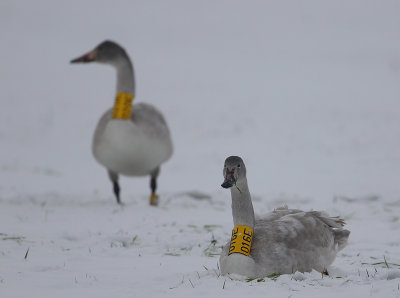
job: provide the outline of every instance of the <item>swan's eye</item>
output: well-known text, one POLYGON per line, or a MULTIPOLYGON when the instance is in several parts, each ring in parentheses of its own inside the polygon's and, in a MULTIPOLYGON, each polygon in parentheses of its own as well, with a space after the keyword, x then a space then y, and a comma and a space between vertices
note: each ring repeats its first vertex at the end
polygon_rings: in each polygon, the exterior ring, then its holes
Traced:
POLYGON ((240 168, 240 164, 238 164, 237 167, 240 168))

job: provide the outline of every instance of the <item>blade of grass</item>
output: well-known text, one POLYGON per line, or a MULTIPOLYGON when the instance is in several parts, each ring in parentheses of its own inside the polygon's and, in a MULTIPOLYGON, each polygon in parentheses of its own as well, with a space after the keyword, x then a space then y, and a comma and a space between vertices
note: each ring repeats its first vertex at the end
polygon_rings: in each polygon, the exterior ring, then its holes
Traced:
POLYGON ((388 269, 389 267, 389 266, 386 260, 385 254, 384 256, 384 262, 387 267, 388 269))
POLYGON ((28 256, 29 250, 29 248, 28 248, 25 254, 24 259, 26 260, 28 256))

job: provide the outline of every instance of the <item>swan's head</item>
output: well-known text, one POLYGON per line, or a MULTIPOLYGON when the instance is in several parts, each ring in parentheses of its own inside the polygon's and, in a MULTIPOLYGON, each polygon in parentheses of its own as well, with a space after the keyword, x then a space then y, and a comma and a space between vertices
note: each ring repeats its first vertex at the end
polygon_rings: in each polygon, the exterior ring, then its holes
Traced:
POLYGON ((125 50, 115 42, 106 40, 98 45, 98 46, 91 51, 75 59, 71 60, 71 63, 80 63, 97 62, 114 65, 118 64, 121 59, 127 57, 125 50))
POLYGON ((246 169, 243 161, 240 157, 236 156, 230 156, 225 160, 223 172, 224 180, 224 182, 220 185, 224 188, 229 188, 235 185, 241 181, 242 179, 246 177, 246 169))

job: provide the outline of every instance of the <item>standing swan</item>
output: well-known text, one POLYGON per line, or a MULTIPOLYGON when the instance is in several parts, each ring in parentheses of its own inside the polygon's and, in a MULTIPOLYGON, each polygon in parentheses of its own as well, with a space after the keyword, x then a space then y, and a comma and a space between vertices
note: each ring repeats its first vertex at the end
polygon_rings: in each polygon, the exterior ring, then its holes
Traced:
POLYGON ((300 210, 295 210, 284 207, 277 209, 263 218, 255 220, 252 202, 247 182, 245 165, 242 159, 236 156, 231 156, 226 159, 223 171, 224 179, 222 187, 231 189, 232 205, 232 212, 234 225, 231 241, 224 247, 220 257, 220 266, 222 275, 236 274, 252 278, 259 278, 267 276, 273 273, 284 274, 294 273, 295 271, 308 272, 314 269, 320 272, 326 272, 329 265, 333 262, 338 251, 346 245, 350 231, 342 229, 344 221, 338 217, 329 217, 322 212, 316 211, 305 212, 300 210))
POLYGON ((156 195, 157 179, 161 164, 171 157, 173 148, 169 130, 162 114, 152 105, 141 103, 132 106, 132 102, 135 96, 135 83, 133 67, 128 55, 122 47, 111 41, 104 41, 88 53, 71 61, 71 63, 99 62, 113 66, 117 71, 117 87, 114 107, 106 111, 100 119, 95 130, 92 146, 92 150, 95 158, 98 162, 107 168, 109 177, 113 184, 113 188, 116 199, 120 205, 120 187, 118 181, 119 174, 127 176, 141 176, 150 175, 151 179, 150 184, 151 190, 150 205, 158 205, 158 196, 156 195))

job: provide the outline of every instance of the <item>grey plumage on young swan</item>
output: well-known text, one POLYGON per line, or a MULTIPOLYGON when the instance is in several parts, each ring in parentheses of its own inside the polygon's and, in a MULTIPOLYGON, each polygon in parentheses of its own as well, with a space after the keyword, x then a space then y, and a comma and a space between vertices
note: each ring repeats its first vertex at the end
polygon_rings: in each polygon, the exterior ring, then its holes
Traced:
MULTIPOLYGON (((113 109, 107 110, 99 120, 93 139, 92 150, 97 161, 107 168, 109 176, 112 182, 115 195, 118 203, 120 203, 120 188, 118 180, 119 174, 129 176, 151 175, 150 185, 152 193, 150 199, 150 204, 156 205, 157 201, 156 188, 156 182, 160 169, 161 164, 168 160, 172 154, 173 148, 169 130, 162 114, 153 106, 145 103, 133 104, 130 118, 128 113, 127 119, 114 119, 112 115, 113 109)), ((98 62, 113 66, 117 72, 117 84, 116 93, 135 97, 135 83, 133 67, 128 55, 122 47, 111 41, 104 41, 93 50, 86 54, 71 61, 72 63, 98 62)))
POLYGON ((350 232, 342 228, 345 222, 338 217, 330 217, 323 212, 315 211, 306 212, 299 210, 292 210, 285 207, 279 208, 261 219, 255 219, 252 202, 247 182, 245 165, 242 159, 236 156, 226 158, 223 173, 225 180, 222 187, 231 189, 232 203, 232 210, 234 226, 241 225, 248 226, 254 230, 253 239, 249 257, 239 253, 229 254, 230 241, 224 248, 220 257, 220 266, 222 275, 235 274, 253 278, 259 278, 267 276, 273 273, 284 274, 294 273, 295 271, 308 272, 314 269, 320 272, 326 271, 335 258, 338 251, 346 245, 350 232))

